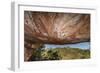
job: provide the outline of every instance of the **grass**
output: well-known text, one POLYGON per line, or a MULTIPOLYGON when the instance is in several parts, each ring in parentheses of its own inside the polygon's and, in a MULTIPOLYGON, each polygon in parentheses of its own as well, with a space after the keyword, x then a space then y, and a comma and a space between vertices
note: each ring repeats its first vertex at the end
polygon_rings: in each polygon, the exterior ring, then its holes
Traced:
POLYGON ((88 50, 84 50, 76 48, 55 48, 57 49, 52 49, 58 51, 59 53, 58 54, 62 57, 60 58, 64 60, 69 59, 85 59, 90 58, 90 51, 88 50))
POLYGON ((86 59, 90 58, 90 50, 83 50, 79 48, 75 48, 65 47, 63 48, 55 48, 51 49, 53 48, 49 49, 45 49, 41 48, 43 49, 38 49, 34 51, 33 50, 33 54, 29 61, 36 61, 49 60, 64 60, 77 59, 86 59))

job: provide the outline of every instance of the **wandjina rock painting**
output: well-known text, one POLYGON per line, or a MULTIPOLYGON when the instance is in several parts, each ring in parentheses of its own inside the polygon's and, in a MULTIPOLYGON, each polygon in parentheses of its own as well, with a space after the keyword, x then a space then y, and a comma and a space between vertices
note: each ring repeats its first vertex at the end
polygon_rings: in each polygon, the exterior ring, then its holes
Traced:
POLYGON ((90 14, 71 13, 67 13, 49 12, 42 12, 28 11, 24 11, 24 60, 27 61, 37 61, 48 60, 52 60, 75 59, 89 58, 90 57, 90 53, 89 49, 91 48, 88 48, 88 50, 83 50, 79 48, 75 48, 75 49, 69 47, 65 47, 65 46, 61 48, 62 47, 59 47, 51 49, 46 48, 45 44, 52 45, 52 44, 56 46, 57 45, 73 44, 85 42, 90 42, 90 14), (84 52, 84 54, 86 53, 88 55, 83 55, 84 52), (61 56, 64 54, 66 56, 61 56), (77 55, 80 54, 81 56, 77 55), (63 52, 64 51, 66 52, 63 52))

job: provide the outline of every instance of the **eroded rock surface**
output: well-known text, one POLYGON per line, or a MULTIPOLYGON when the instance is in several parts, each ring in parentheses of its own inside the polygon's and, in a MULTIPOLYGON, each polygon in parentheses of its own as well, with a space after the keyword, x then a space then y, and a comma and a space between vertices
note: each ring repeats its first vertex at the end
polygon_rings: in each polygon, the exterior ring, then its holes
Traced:
POLYGON ((74 43, 86 41, 89 41, 90 37, 90 15, 88 14, 84 14, 68 13, 56 13, 40 12, 33 12, 25 11, 24 15, 25 17, 25 23, 24 21, 25 29, 25 40, 31 40, 33 42, 37 42, 50 43, 59 44, 74 43))

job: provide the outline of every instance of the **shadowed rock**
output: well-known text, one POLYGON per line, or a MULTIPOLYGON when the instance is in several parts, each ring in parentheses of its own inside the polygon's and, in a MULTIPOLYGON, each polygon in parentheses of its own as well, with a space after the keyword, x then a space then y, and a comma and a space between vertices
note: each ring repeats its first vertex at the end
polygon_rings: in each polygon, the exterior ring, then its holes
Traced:
POLYGON ((41 12, 35 12, 25 11, 24 16, 25 21, 24 22, 25 32, 24 30, 25 34, 25 40, 30 40, 32 42, 44 43, 59 44, 75 43, 80 42, 89 41, 90 37, 90 15, 88 14, 84 14, 68 13, 57 13, 41 12))

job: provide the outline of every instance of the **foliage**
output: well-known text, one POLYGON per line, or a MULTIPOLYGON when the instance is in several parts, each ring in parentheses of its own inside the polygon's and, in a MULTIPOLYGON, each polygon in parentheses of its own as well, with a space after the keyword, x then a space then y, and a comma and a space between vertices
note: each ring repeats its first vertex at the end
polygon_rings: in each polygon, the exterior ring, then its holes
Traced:
POLYGON ((90 50, 84 50, 77 48, 63 47, 65 48, 57 48, 45 49, 45 46, 41 46, 40 48, 35 50, 33 53, 32 58, 31 56, 30 61, 37 61, 50 60, 61 60, 74 59, 86 59, 90 58, 90 50))

